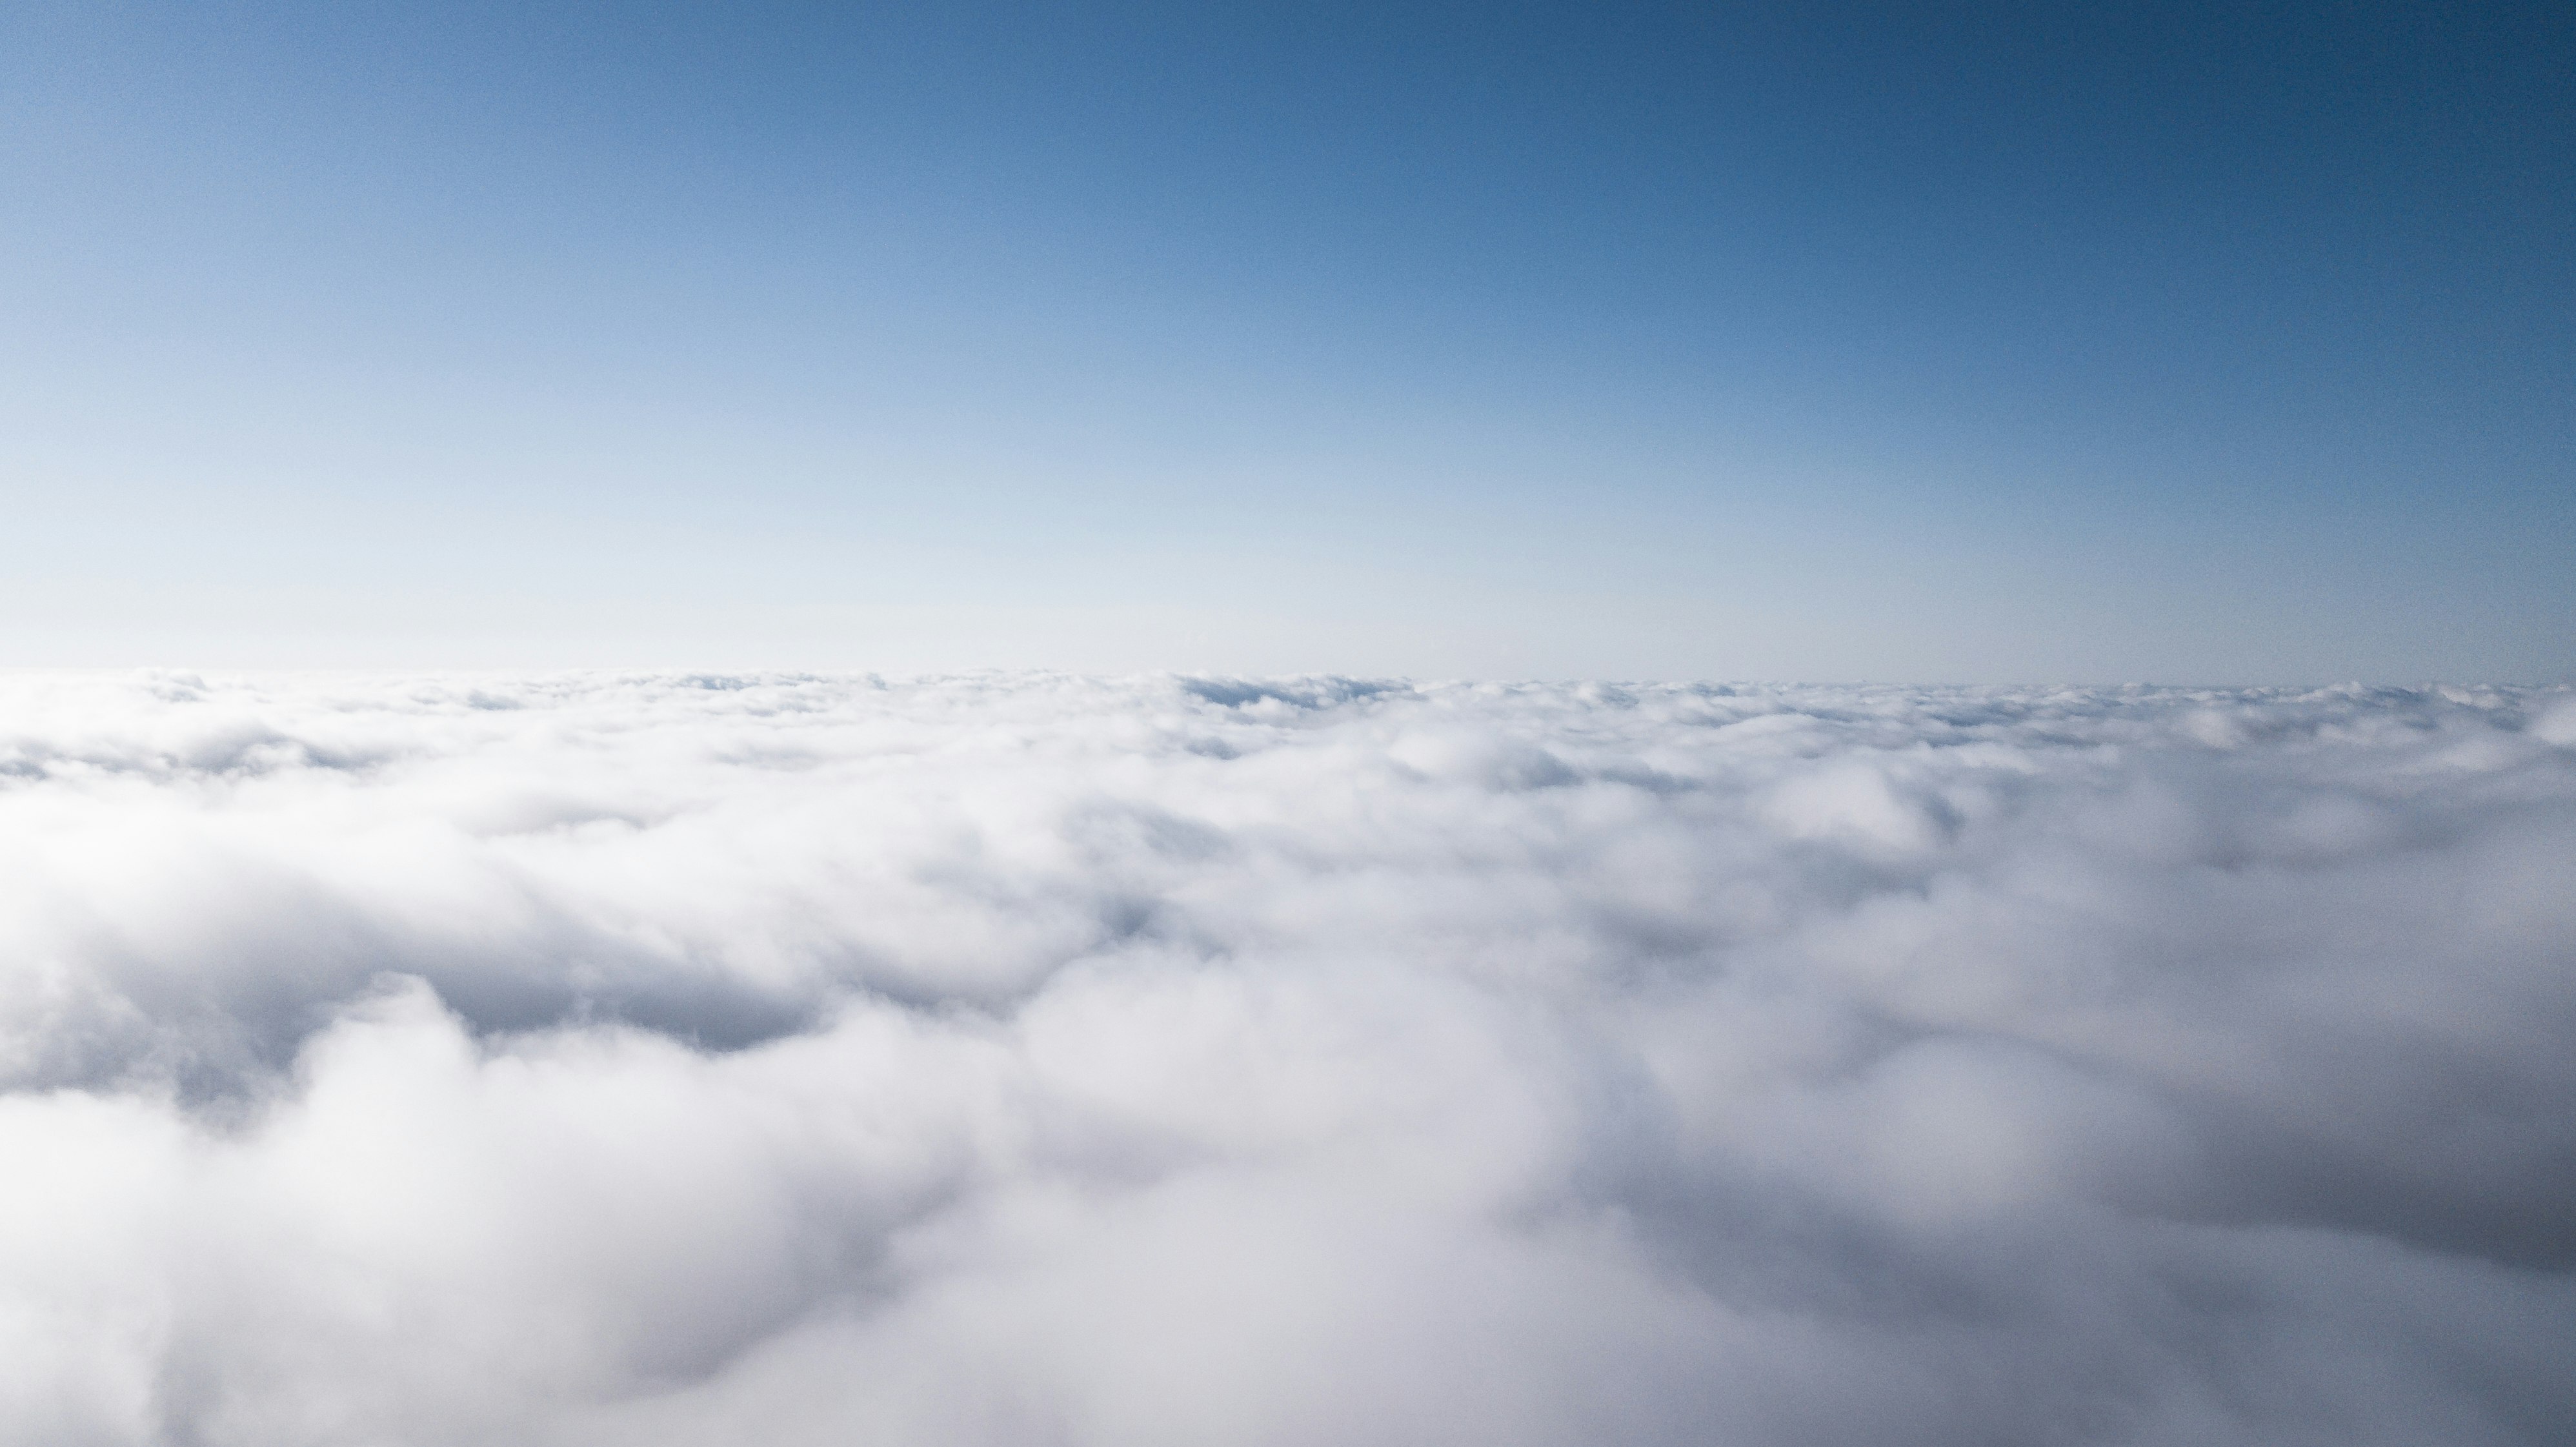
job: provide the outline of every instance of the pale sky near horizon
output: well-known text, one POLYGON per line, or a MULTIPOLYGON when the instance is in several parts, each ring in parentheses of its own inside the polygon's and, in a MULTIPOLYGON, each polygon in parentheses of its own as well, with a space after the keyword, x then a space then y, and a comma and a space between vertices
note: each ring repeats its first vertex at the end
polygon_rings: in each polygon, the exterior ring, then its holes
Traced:
POLYGON ((2576 664, 2576 19, 2564 4, 2285 6, 36 6, 0 15, 0 665, 1050 667, 1506 676, 2201 682, 2569 680, 2576 664))

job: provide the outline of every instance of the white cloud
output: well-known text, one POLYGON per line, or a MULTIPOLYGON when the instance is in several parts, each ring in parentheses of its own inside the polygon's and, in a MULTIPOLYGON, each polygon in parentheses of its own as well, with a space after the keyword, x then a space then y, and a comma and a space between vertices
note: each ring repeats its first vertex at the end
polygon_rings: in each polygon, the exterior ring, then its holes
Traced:
POLYGON ((168 674, 0 679, 0 1352, 0 1440, 55 1443, 1082 1443, 2543 1442, 2576 1413, 2576 701, 2563 690, 2253 692, 1400 686, 1333 680, 693 677, 203 679, 168 674))

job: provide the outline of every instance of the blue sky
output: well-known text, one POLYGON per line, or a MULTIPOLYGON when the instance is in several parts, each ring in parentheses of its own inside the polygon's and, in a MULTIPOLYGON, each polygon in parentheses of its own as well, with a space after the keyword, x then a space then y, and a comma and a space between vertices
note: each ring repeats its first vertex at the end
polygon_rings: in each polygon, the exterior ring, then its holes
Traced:
POLYGON ((2562 5, 2451 7, 82 6, 13 8, 0 23, 0 458, 0 662, 37 664, 1039 666, 1573 676, 2217 682, 2571 677, 2576 654, 2576 17, 2562 5))

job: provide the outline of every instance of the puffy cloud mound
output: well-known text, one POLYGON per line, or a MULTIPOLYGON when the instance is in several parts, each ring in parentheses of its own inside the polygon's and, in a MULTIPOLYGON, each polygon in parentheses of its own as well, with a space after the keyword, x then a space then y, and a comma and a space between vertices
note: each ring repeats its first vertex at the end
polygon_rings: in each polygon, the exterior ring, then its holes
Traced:
POLYGON ((1334 680, 560 676, 500 680, 161 676, 0 679, 0 1440, 55 1444, 1119 1444, 2497 1443, 2559 1440, 2576 1407, 2576 700, 2567 690, 2236 692, 1407 685, 1334 680))

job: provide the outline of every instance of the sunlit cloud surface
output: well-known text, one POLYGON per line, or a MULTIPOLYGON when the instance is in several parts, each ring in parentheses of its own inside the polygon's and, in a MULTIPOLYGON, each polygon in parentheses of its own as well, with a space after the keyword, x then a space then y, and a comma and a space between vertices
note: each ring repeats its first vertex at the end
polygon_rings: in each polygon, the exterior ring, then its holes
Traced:
POLYGON ((1558 1444, 2544 1442, 2576 1413, 2576 695, 2564 690, 2241 692, 1410 685, 1331 680, 590 676, 377 678, 21 675, 0 683, 0 1439, 32 1443, 1558 1444))

